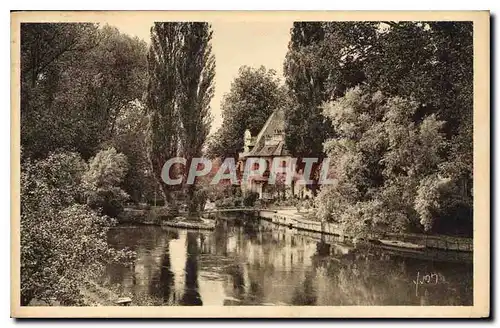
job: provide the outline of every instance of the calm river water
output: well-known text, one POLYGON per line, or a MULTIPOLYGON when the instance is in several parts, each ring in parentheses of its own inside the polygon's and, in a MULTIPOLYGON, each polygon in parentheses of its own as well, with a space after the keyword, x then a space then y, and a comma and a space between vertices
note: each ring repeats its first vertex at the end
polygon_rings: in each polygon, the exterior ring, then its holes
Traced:
POLYGON ((379 249, 358 249, 340 244, 330 246, 330 255, 319 255, 322 246, 321 242, 299 232, 263 221, 252 226, 242 226, 231 222, 218 225, 215 231, 202 232, 149 226, 117 227, 109 232, 109 242, 117 248, 127 247, 137 252, 137 259, 133 266, 110 265, 104 278, 106 283, 115 286, 125 295, 131 295, 135 303, 162 305, 472 305, 472 282, 473 272, 472 263, 434 262, 379 249))

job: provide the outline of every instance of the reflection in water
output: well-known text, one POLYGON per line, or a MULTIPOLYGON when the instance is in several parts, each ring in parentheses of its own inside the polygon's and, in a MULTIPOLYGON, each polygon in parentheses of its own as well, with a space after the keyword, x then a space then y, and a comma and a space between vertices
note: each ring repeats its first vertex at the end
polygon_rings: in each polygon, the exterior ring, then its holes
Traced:
POLYGON ((202 232, 156 227, 119 227, 109 232, 109 242, 117 247, 128 247, 137 252, 137 259, 132 267, 109 265, 105 278, 109 284, 119 285, 123 292, 132 293, 139 304, 142 295, 146 295, 165 305, 380 305, 472 305, 472 267, 471 263, 435 262, 380 249, 355 249, 347 245, 327 243, 291 229, 276 226, 264 221, 257 225, 248 226, 225 222, 211 232, 202 232))
POLYGON ((184 230, 179 230, 178 238, 169 241, 171 266, 170 269, 172 271, 173 279, 173 284, 174 286, 171 300, 174 304, 181 299, 184 292, 185 280, 185 268, 187 256, 186 251, 187 232, 184 230))
POLYGON ((202 305, 202 303, 198 289, 198 233, 192 232, 187 232, 187 255, 185 267, 185 289, 183 297, 180 303, 182 305, 202 305))

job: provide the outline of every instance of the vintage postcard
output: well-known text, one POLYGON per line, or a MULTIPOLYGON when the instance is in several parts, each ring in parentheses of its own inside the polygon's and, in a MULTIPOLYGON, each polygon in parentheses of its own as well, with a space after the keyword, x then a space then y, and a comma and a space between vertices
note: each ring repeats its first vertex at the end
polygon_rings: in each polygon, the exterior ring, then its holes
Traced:
POLYGON ((28 12, 11 12, 12 228, 11 316, 18 318, 37 317, 239 317, 322 318, 349 317, 443 317, 482 318, 490 316, 490 76, 490 27, 488 11, 416 12, 119 12, 28 12))

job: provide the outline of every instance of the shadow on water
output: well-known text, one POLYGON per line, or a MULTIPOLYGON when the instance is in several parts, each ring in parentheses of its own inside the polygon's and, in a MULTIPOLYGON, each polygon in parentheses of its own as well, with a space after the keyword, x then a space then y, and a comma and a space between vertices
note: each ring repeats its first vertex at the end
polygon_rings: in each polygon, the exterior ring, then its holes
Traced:
POLYGON ((129 247, 137 252, 138 257, 133 267, 109 266, 105 280, 120 285, 122 290, 139 299, 142 294, 161 300, 160 305, 199 305, 472 305, 472 263, 439 262, 416 258, 377 248, 356 248, 341 244, 330 244, 313 238, 302 232, 264 222, 250 222, 229 220, 219 223, 214 231, 201 232, 155 227, 118 228, 110 231, 109 241, 117 247, 129 247))

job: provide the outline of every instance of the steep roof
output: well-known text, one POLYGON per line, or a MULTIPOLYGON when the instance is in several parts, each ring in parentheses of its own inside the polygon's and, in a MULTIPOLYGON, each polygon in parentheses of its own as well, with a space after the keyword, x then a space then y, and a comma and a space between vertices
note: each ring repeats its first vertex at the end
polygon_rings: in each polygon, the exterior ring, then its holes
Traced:
POLYGON ((284 129, 285 125, 284 116, 284 110, 280 108, 276 110, 271 114, 256 138, 255 145, 251 151, 247 153, 244 157, 253 157, 276 156, 290 156, 287 148, 286 150, 284 129))

